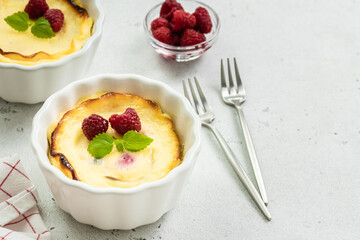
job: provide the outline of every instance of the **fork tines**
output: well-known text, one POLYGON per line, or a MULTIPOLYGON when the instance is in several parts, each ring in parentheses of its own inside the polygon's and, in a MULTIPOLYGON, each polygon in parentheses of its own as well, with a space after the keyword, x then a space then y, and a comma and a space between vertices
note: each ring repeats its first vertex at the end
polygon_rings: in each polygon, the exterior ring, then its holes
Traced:
POLYGON ((207 102, 206 98, 198 82, 196 77, 194 77, 194 81, 192 81, 189 77, 188 82, 188 83, 190 90, 191 95, 190 93, 189 95, 189 91, 184 80, 183 85, 184 93, 185 97, 189 100, 198 114, 202 114, 208 111, 213 111, 207 102), (196 88, 196 90, 195 91, 194 84, 196 88))
POLYGON ((245 97, 245 93, 239 72, 236 60, 236 58, 232 59, 234 60, 234 65, 236 82, 233 80, 230 62, 229 58, 227 58, 228 78, 228 83, 226 80, 225 74, 224 72, 223 59, 221 59, 221 83, 222 95, 224 96, 231 95, 240 94, 245 97))

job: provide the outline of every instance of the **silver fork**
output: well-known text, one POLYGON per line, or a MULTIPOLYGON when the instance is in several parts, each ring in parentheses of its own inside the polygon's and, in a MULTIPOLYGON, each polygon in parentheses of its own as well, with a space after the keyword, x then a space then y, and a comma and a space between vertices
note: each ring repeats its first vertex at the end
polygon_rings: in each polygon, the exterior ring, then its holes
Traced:
POLYGON ((210 129, 214 134, 219 143, 233 168, 244 185, 248 192, 264 215, 270 222, 271 216, 261 197, 247 175, 244 170, 239 161, 234 154, 226 142, 223 137, 217 129, 212 123, 215 118, 214 112, 207 102, 207 101, 195 76, 193 82, 188 78, 188 88, 184 80, 183 83, 183 88, 185 97, 187 98, 199 116, 202 124, 210 129))
POLYGON ((246 122, 244 114, 242 110, 242 104, 246 101, 246 96, 245 92, 240 76, 235 57, 234 60, 234 67, 235 69, 236 85, 233 80, 229 59, 227 59, 228 73, 229 84, 227 84, 225 77, 224 71, 223 60, 221 60, 221 89, 222 97, 225 103, 229 105, 234 106, 237 110, 246 145, 255 177, 261 196, 266 206, 268 204, 268 200, 262 176, 257 158, 252 140, 249 129, 246 122))

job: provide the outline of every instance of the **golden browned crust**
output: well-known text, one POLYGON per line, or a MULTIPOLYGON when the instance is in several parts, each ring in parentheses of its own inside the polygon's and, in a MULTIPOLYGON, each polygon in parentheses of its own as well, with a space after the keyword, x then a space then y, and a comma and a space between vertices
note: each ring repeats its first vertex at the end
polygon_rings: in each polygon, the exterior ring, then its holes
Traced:
MULTIPOLYGON (((75 170, 71 164, 66 157, 64 153, 56 151, 57 146, 56 141, 56 137, 59 132, 61 133, 62 124, 64 120, 71 116, 71 114, 79 108, 84 107, 100 99, 114 96, 118 95, 135 97, 139 97, 135 95, 131 94, 121 93, 109 92, 104 94, 99 97, 88 99, 82 102, 72 109, 68 111, 62 116, 60 120, 57 124, 51 135, 49 146, 49 155, 55 158, 61 165, 60 170, 64 172, 68 172, 71 174, 65 174, 69 176, 71 175, 72 179, 81 181, 75 170)), ((158 112, 162 112, 160 106, 156 102, 146 99, 140 97, 140 98, 144 100, 153 110, 158 112)), ((181 160, 181 152, 179 148, 175 152, 176 159, 181 160)), ((165 118, 174 131, 175 132, 174 126, 172 120, 168 118, 165 118)), ((119 181, 119 179, 115 179, 109 177, 110 179, 119 181)), ((172 168, 177 165, 175 161, 172 168)), ((178 138, 177 133, 175 138, 178 138)))
MULTIPOLYGON (((65 155, 63 153, 55 151, 55 147, 56 147, 54 139, 57 134, 62 123, 64 119, 74 111, 74 109, 73 109, 66 112, 61 119, 52 133, 51 136, 50 148, 49 153, 52 157, 56 157, 61 164, 64 168, 60 170, 62 170, 66 171, 66 170, 70 171, 73 180, 79 180, 75 170, 67 159, 65 155)), ((110 92, 109 92, 105 94, 99 97, 99 98, 89 99, 81 103, 79 106, 84 106, 89 104, 94 101, 96 101, 100 98, 101 98, 109 96, 116 93, 110 92)))
MULTIPOLYGON (((74 180, 78 180, 78 178, 74 169, 67 159, 63 153, 59 153, 54 150, 55 146, 54 145, 54 137, 56 136, 59 126, 60 126, 63 119, 63 117, 59 122, 57 126, 53 132, 52 132, 51 136, 50 149, 49 154, 54 157, 58 157, 59 162, 67 169, 71 172, 72 177, 74 180)), ((69 111, 64 115, 65 116, 69 111)))
POLYGON ((7 55, 7 57, 12 58, 11 55, 19 56, 26 59, 26 58, 30 59, 35 57, 36 55, 40 54, 44 54, 50 56, 50 55, 42 51, 35 53, 31 55, 22 55, 21 53, 13 52, 4 52, 0 47, 0 55, 5 55, 3 56, 7 55))
MULTIPOLYGON (((51 56, 45 52, 41 51, 35 53, 30 55, 24 55, 20 53, 16 52, 7 52, 3 51, 0 47, 0 55, 6 56, 7 57, 11 59, 19 58, 30 59, 34 58, 38 55, 43 54, 49 56, 51 56)), ((87 13, 86 9, 85 9, 77 4, 74 0, 66 0, 66 2, 70 4, 79 14, 80 16, 84 17, 88 17, 88 13, 87 13)))
POLYGON ((67 0, 67 2, 69 2, 72 7, 79 13, 83 15, 89 16, 88 15, 87 10, 77 4, 74 0, 67 0))

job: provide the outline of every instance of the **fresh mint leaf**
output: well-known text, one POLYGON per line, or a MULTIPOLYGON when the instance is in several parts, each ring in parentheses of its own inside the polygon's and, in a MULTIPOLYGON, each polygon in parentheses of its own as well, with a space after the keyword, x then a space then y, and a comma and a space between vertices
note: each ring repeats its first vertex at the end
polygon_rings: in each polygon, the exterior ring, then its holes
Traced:
POLYGON ((124 148, 129 151, 132 152, 136 152, 144 149, 149 145, 152 143, 153 139, 143 134, 139 133, 135 131, 127 131, 123 136, 124 144, 124 148))
POLYGON ((88 152, 93 156, 98 159, 100 159, 111 152, 113 148, 113 144, 114 140, 113 137, 106 133, 103 133, 99 134, 92 139, 88 147, 88 152))
POLYGON ((52 29, 50 23, 43 17, 41 17, 37 19, 31 29, 32 34, 39 38, 51 38, 55 36, 55 34, 52 29))
POLYGON ((123 152, 124 148, 131 152, 136 152, 144 149, 152 143, 153 139, 143 134, 139 133, 135 131, 129 131, 123 135, 123 140, 119 139, 113 138, 110 134, 104 133, 99 134, 93 138, 90 142, 88 147, 88 151, 91 155, 97 159, 101 159, 112 151, 113 147, 114 139, 115 139, 115 143, 116 147, 119 152, 123 152))
POLYGON ((20 11, 16 13, 7 17, 4 20, 9 26, 18 31, 22 32, 27 30, 29 25, 28 23, 29 19, 29 15, 25 12, 20 12, 20 11))
POLYGON ((115 142, 116 147, 119 152, 123 152, 124 151, 123 142, 121 139, 116 139, 115 142))

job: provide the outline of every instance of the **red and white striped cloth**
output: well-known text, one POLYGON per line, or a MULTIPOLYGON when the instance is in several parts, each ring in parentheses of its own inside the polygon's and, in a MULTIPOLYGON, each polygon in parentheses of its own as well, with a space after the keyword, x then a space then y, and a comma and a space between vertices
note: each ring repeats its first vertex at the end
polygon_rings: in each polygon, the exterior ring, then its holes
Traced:
POLYGON ((43 240, 50 240, 51 238, 50 233, 44 224, 37 208, 36 205, 39 199, 36 188, 31 182, 29 178, 26 174, 17 155, 13 155, 5 158, 0 159, 0 240, 28 240, 32 239, 43 240))

